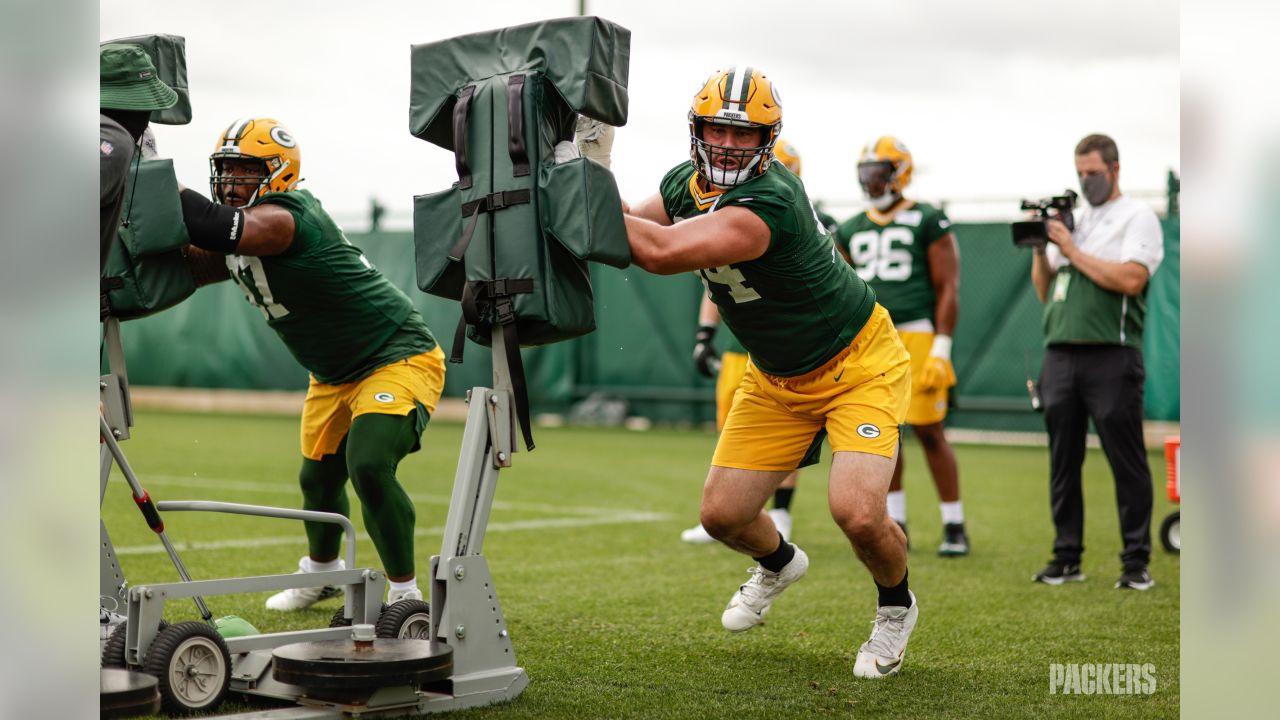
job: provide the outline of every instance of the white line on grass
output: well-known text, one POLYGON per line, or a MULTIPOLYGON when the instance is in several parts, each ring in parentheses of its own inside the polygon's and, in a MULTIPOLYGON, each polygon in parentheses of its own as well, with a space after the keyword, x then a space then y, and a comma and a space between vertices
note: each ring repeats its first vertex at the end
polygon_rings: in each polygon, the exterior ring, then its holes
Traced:
MULTIPOLYGON (((487 532, 514 531, 621 524, 663 522, 672 519, 671 515, 664 513, 638 512, 615 512, 595 517, 554 518, 488 523, 487 532)), ((298 535, 202 542, 174 542, 175 548, 180 551, 238 549, 306 543, 304 535, 298 535)), ((164 546, 157 544, 119 547, 115 549, 117 555, 140 555, 165 553, 164 546)), ((444 530, 443 525, 430 528, 415 529, 415 537, 440 536, 444 530)), ((369 535, 359 532, 356 538, 360 541, 369 541, 369 535)))
MULTIPOLYGON (((157 474, 148 474, 138 479, 145 485, 176 486, 264 494, 281 494, 300 497, 298 486, 279 483, 262 483, 207 477, 191 477, 157 474)), ((620 512, 617 508, 605 508, 574 505, 555 505, 521 502, 513 502, 494 499, 493 509, 590 515, 609 514, 620 512)), ((410 493, 409 497, 416 503, 448 505, 452 499, 448 496, 410 493)), ((124 482, 121 476, 113 475, 112 479, 124 482)), ((179 498, 152 498, 158 500, 179 498)))

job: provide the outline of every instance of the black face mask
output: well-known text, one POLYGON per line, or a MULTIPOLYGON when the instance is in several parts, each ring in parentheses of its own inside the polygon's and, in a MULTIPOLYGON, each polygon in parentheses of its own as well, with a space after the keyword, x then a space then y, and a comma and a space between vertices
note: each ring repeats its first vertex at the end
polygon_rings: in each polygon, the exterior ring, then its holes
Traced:
POLYGON ((133 111, 113 109, 102 109, 101 113, 117 122, 128 132, 135 142, 139 140, 149 123, 151 111, 133 111))
POLYGON ((1105 203, 1112 193, 1113 184, 1108 173, 1089 174, 1080 180, 1082 192, 1089 204, 1095 207, 1105 203))

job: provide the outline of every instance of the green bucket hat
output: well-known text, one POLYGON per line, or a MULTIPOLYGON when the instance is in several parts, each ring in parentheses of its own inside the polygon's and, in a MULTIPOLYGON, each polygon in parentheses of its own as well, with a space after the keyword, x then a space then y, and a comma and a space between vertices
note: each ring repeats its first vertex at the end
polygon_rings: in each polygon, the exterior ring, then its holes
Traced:
POLYGON ((138 46, 127 44, 107 44, 100 49, 100 108, 121 110, 152 111, 170 108, 177 102, 178 96, 175 91, 159 79, 157 71, 146 52, 138 46))

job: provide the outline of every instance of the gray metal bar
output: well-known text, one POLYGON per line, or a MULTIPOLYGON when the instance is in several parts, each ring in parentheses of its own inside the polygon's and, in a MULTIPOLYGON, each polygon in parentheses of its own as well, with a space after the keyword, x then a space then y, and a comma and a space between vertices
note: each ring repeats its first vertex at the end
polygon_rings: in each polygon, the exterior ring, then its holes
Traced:
POLYGON ((491 465, 487 453, 489 446, 487 408, 490 389, 478 387, 471 390, 469 407, 450 504, 446 521, 440 556, 446 559, 467 554, 470 543, 470 533, 482 476, 486 467, 491 465))
MULTIPOLYGON (((138 480, 110 429, 105 418, 100 415, 100 436, 129 484, 135 498, 140 498, 145 495, 145 491, 138 480)), ((184 564, 162 529, 158 531, 153 530, 160 539, 177 571, 182 580, 190 582, 191 577, 184 564)), ((195 595, 193 599, 202 618, 207 622, 211 621, 212 614, 201 597, 195 595)))
POLYGON ((344 529, 345 561, 348 569, 355 569, 356 532, 349 518, 337 513, 315 511, 214 501, 165 501, 156 503, 157 510, 213 512, 338 524, 344 529))

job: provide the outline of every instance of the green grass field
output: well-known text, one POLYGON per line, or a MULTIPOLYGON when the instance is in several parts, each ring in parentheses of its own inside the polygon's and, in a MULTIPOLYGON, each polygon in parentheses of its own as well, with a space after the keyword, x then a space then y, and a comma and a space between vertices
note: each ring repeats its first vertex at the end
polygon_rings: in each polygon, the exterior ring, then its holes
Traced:
MULTIPOLYGON (((634 718, 987 717, 1176 717, 1179 710, 1179 561, 1156 547, 1150 569, 1158 585, 1146 593, 1114 590, 1120 544, 1111 476, 1101 452, 1091 450, 1086 464, 1087 582, 1055 588, 1029 582, 1050 555, 1046 449, 957 446, 973 555, 943 560, 933 553, 941 533, 936 500, 918 445, 908 444, 907 488, 911 534, 910 579, 922 608, 901 675, 880 682, 856 681, 851 672, 853 656, 870 631, 876 589, 825 508, 826 466, 804 470, 793 506, 794 540, 811 556, 810 573, 777 601, 766 624, 743 635, 729 635, 720 626, 719 613, 753 561, 720 546, 690 546, 679 541, 679 531, 693 524, 714 436, 700 431, 541 428, 536 452, 519 454, 501 477, 485 549, 521 664, 532 678, 529 688, 511 704, 457 713, 455 717, 634 718), (1062 695, 1049 693, 1050 663, 1153 663, 1158 686, 1154 695, 1062 695)), ((156 500, 204 499, 297 507, 297 420, 285 417, 140 413, 125 453, 156 500)), ((195 579, 290 572, 306 548, 300 523, 216 514, 170 513, 166 528, 195 579)), ((439 547, 463 427, 439 422, 426 430, 423 450, 402 463, 400 477, 417 504, 419 573, 439 547)), ((133 504, 119 475, 111 483, 102 512, 131 584, 176 581, 176 572, 133 504)), ((326 626, 340 599, 289 616, 264 610, 263 593, 209 598, 214 615, 239 614, 264 631, 326 626)), ((165 609, 169 621, 198 619, 191 603, 179 600, 165 609)), ((1173 509, 1157 479, 1155 525, 1173 509)), ((356 559, 377 566, 371 543, 362 536, 356 559)), ((1152 454, 1153 475, 1163 477, 1163 460, 1152 454)), ((248 709, 231 701, 221 711, 248 709)))

